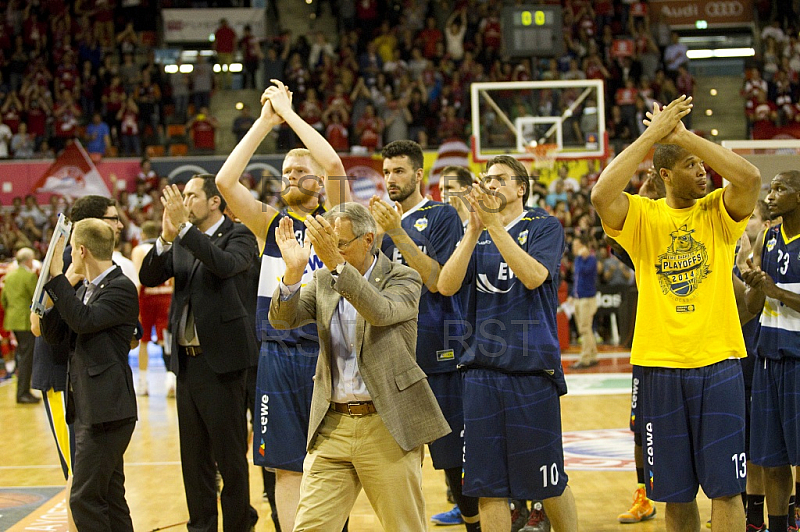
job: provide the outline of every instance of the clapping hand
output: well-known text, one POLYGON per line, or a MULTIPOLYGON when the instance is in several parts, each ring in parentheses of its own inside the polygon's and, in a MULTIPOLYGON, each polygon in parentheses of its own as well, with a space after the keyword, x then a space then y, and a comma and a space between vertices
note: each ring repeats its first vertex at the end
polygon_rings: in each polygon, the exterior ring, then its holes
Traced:
POLYGON ((677 137, 687 131, 680 120, 691 112, 693 105, 691 96, 683 95, 674 100, 662 109, 656 101, 653 105, 653 110, 646 113, 646 118, 642 121, 649 131, 651 129, 657 134, 660 143, 668 144, 672 144, 676 143, 677 137))
POLYGON ((275 230, 276 241, 287 268, 284 277, 284 283, 287 285, 292 285, 302 280, 302 276, 308 263, 311 251, 311 242, 307 237, 302 247, 298 242, 295 235, 293 222, 290 217, 286 216, 281 219, 278 226, 275 230))
POLYGON ((371 213, 378 225, 381 233, 385 233, 391 236, 392 232, 401 228, 401 224, 403 211, 402 207, 399 202, 394 202, 394 209, 387 203, 383 201, 377 196, 373 196, 370 200, 369 207, 371 213))
POLYGON ((471 208, 470 221, 471 226, 476 217, 479 223, 474 227, 487 228, 498 225, 502 226, 502 219, 500 213, 504 205, 507 200, 494 192, 488 190, 481 184, 472 187, 469 193, 465 197, 469 203, 471 208))
POLYGON ((742 280, 753 289, 761 291, 768 297, 777 298, 780 289, 776 286, 774 281, 769 274, 765 272, 759 267, 754 266, 751 259, 747 259, 746 263, 748 267, 747 271, 742 271, 742 280))
POLYGON ((271 81, 276 85, 267 88, 262 96, 262 105, 268 101, 271 105, 274 112, 283 119, 287 114, 292 112, 292 94, 284 84, 280 80, 272 79, 271 81))
POLYGON ((176 184, 164 188, 161 202, 164 207, 164 220, 169 221, 174 228, 179 228, 181 224, 189 221, 190 210, 185 204, 184 199, 176 184))
MULTIPOLYGON (((319 215, 315 217, 309 216, 305 219, 304 223, 307 229, 306 238, 310 239, 316 254, 327 268, 332 271, 341 263, 346 261, 339 250, 337 233, 328 221, 319 215)), ((341 223, 341 219, 337 219, 335 223, 339 226, 341 223)))

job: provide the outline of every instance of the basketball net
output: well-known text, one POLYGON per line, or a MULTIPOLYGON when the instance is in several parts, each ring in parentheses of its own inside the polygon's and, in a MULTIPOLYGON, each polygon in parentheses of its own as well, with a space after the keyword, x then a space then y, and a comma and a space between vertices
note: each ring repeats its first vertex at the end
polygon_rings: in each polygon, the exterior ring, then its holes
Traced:
POLYGON ((558 144, 548 143, 545 143, 534 146, 526 145, 525 150, 533 156, 533 168, 550 170, 554 169, 556 163, 556 159, 559 149, 558 144))

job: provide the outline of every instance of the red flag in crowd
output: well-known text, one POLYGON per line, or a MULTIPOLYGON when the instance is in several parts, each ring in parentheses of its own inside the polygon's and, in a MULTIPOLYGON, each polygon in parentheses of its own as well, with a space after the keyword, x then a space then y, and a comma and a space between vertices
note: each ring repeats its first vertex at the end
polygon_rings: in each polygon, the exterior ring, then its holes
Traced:
POLYGON ((58 194, 69 197, 77 198, 89 195, 112 196, 105 182, 87 153, 79 142, 76 140, 69 144, 33 187, 33 192, 58 194))

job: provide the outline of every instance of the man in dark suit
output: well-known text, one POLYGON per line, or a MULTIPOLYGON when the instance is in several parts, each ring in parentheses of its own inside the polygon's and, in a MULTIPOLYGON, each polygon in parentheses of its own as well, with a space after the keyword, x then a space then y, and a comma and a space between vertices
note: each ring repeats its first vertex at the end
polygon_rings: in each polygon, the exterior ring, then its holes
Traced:
POLYGON ((72 236, 72 265, 62 275, 64 239, 59 240, 50 267, 51 280, 44 287, 54 305, 41 319, 41 332, 48 342, 58 344, 68 337, 74 346, 69 361, 68 377, 67 422, 74 422, 76 444, 70 505, 76 527, 82 531, 134 531, 124 493, 123 455, 130 441, 137 417, 137 410, 132 373, 127 362, 131 339, 138 321, 138 298, 135 286, 112 261, 115 237, 113 229, 101 220, 87 219, 75 224, 72 236), (86 284, 75 291, 74 286, 85 278, 86 284))
POLYGON ((213 175, 201 174, 193 177, 185 186, 183 197, 176 186, 167 187, 161 200, 164 206, 161 236, 144 259, 140 272, 140 280, 145 287, 157 286, 174 276, 174 290, 169 319, 172 341, 171 369, 177 376, 177 397, 182 470, 190 519, 188 529, 194 532, 216 532, 218 517, 215 486, 215 474, 218 467, 223 481, 221 501, 225 531, 238 532, 250 529, 248 465, 246 457, 247 435, 245 403, 247 369, 256 364, 257 350, 253 321, 249 315, 246 302, 252 299, 252 282, 247 274, 257 257, 256 239, 244 225, 236 224, 224 215, 225 202, 216 187, 213 175))

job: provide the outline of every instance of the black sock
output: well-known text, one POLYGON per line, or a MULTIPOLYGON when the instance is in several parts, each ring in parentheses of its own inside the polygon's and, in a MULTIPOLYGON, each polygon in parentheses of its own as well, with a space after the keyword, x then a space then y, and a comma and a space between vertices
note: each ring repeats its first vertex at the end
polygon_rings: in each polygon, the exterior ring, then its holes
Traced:
MULTIPOLYGON (((462 492, 462 468, 458 467, 444 470, 454 498, 463 516, 470 517, 475 517, 479 515, 479 506, 478 508, 479 498, 464 496, 462 492)), ((474 529, 467 528, 470 532, 474 529)))
POLYGON ((768 515, 769 523, 769 528, 770 532, 787 532, 788 522, 786 515, 768 515))
POLYGON ((764 523, 764 495, 755 495, 747 494, 747 507, 746 511, 747 523, 756 527, 761 527, 764 523))
POLYGON ((480 522, 472 523, 467 523, 465 522, 466 531, 469 532, 481 532, 481 527, 480 522))
POLYGON ((787 515, 788 523, 796 527, 795 514, 795 508, 796 496, 792 495, 789 500, 789 504, 788 511, 787 515))
POLYGON ((636 468, 637 476, 637 483, 640 484, 644 485, 645 483, 645 479, 644 468, 642 467, 638 467, 636 468))

